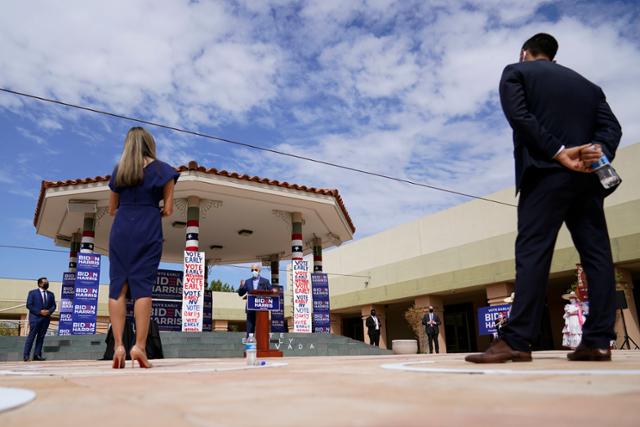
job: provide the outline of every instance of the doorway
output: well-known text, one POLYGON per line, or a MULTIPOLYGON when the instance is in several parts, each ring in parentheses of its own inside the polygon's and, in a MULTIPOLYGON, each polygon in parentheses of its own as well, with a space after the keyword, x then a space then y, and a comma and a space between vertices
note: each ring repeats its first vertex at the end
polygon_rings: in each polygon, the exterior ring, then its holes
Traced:
POLYGON ((342 335, 360 341, 364 342, 364 330, 362 318, 359 316, 352 317, 343 317, 342 322, 342 335))
POLYGON ((472 352, 477 351, 475 320, 474 312, 472 303, 461 303, 463 304, 447 305, 444 306, 444 323, 447 353, 472 352))

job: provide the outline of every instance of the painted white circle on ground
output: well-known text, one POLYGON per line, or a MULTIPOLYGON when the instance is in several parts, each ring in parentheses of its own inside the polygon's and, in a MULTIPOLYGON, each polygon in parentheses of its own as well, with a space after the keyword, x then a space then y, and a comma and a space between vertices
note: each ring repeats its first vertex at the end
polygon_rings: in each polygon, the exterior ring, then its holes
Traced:
POLYGON ((35 399, 36 395, 34 391, 26 389, 16 388, 10 388, 0 387, 0 413, 26 404, 30 402, 35 399))
POLYGON ((431 362, 405 362, 407 363, 385 364, 380 366, 385 369, 428 373, 449 374, 464 374, 487 375, 557 375, 572 376, 579 375, 602 376, 640 375, 640 370, 626 370, 622 369, 618 370, 584 369, 577 370, 573 369, 511 369, 477 368, 466 367, 458 368, 440 368, 424 366, 420 366, 431 362))
POLYGON ((263 365, 251 366, 241 362, 193 361, 186 362, 180 361, 173 361, 168 358, 161 361, 152 360, 155 366, 151 369, 129 368, 129 363, 125 369, 111 369, 111 362, 95 362, 87 366, 66 366, 62 364, 55 365, 21 366, 11 369, 0 369, 0 376, 25 376, 36 377, 40 376, 59 377, 115 376, 176 374, 205 373, 248 370, 288 366, 286 362, 268 362, 263 365))

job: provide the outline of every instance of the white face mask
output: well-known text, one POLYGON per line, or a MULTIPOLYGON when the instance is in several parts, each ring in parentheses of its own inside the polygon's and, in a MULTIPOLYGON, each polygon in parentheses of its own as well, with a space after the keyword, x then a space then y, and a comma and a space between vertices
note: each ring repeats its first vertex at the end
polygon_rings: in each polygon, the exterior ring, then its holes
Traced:
POLYGON ((252 275, 255 279, 256 278, 259 276, 259 272, 257 271, 252 271, 252 275))

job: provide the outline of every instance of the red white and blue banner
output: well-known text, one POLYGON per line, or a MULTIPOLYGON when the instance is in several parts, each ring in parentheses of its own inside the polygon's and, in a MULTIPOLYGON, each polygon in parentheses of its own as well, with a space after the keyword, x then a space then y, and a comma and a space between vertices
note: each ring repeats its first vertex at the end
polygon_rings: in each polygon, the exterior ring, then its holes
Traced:
MULTIPOLYGON (((152 312, 151 317, 157 324, 160 331, 182 331, 182 308, 183 286, 183 272, 176 270, 167 270, 161 269, 157 271, 156 282, 153 288, 152 295, 152 312)), ((205 291, 204 298, 203 331, 212 331, 212 309, 213 301, 211 291, 205 291)), ((133 300, 127 299, 127 316, 129 320, 133 320, 133 300)))
POLYGON ((496 331, 496 320, 501 314, 505 319, 511 306, 510 304, 504 304, 500 305, 497 305, 485 307, 480 307, 478 310, 478 323, 479 335, 493 335, 496 331))
POLYGON ((59 311, 60 315, 58 327, 58 335, 72 335, 72 328, 73 324, 72 315, 74 307, 75 284, 76 274, 75 272, 65 272, 63 275, 60 303, 60 309, 59 311))
POLYGON ((292 260, 293 310, 293 321, 294 325, 293 332, 308 333, 312 333, 312 300, 308 261, 302 260, 292 260))
POLYGON ((313 309, 313 333, 330 333, 330 299, 329 292, 328 277, 326 273, 311 273, 313 309))
POLYGON ((72 335, 80 335, 95 334, 98 303, 99 283, 100 273, 101 255, 97 254, 79 253, 75 284, 72 317, 72 335))
POLYGON ((184 251, 183 275, 182 310, 182 332, 202 332, 203 328, 204 302, 205 274, 205 253, 194 251, 184 251))

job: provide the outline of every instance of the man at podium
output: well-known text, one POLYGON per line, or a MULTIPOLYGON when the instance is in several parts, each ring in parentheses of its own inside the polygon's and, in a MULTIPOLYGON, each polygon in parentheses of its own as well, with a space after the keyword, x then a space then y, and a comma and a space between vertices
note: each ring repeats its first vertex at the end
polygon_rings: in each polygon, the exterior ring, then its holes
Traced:
MULTIPOLYGON (((246 300, 248 293, 254 290, 267 290, 271 291, 273 288, 269 280, 260 276, 261 269, 261 264, 252 264, 251 269, 252 277, 241 282, 237 294, 246 300)), ((255 333, 255 323, 256 315, 255 311, 250 310, 246 310, 246 328, 247 334, 251 333, 255 333)))

